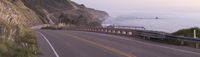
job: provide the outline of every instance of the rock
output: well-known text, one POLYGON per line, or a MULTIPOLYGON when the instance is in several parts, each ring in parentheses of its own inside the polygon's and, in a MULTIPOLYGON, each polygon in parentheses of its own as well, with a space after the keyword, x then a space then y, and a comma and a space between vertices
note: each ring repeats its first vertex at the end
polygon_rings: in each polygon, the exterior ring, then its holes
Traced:
POLYGON ((42 24, 42 22, 36 13, 24 5, 23 6, 23 2, 19 0, 20 1, 14 0, 0 0, 0 19, 9 23, 18 24, 24 26, 32 26, 42 24))
POLYGON ((100 25, 101 23, 101 22, 105 20, 109 15, 106 12, 93 9, 85 7, 83 4, 80 4, 80 5, 76 3, 69 0, 23 0, 24 4, 35 11, 38 15, 40 15, 44 22, 46 23, 53 24, 59 23, 63 22, 61 23, 71 24, 79 26, 88 26, 91 24, 89 23, 98 22, 100 25))
POLYGON ((8 22, 14 23, 31 27, 32 26, 43 24, 57 24, 62 23, 69 24, 77 26, 101 26, 101 22, 105 20, 109 15, 105 12, 104 11, 96 10, 91 8, 87 8, 86 6, 82 4, 78 4, 70 0, 1 0, 0 3, 0 18, 7 21, 8 22))

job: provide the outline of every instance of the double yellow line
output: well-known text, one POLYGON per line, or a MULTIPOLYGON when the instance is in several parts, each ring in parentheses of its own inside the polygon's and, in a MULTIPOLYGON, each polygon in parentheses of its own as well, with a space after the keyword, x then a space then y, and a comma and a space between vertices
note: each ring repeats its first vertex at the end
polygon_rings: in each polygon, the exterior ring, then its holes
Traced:
POLYGON ((85 42, 96 46, 99 47, 100 47, 104 49, 108 50, 117 54, 124 55, 122 56, 129 57, 137 57, 131 54, 129 54, 125 52, 121 51, 111 47, 100 44, 90 40, 84 39, 80 37, 72 35, 68 33, 67 34, 66 32, 67 36, 72 37, 85 42))

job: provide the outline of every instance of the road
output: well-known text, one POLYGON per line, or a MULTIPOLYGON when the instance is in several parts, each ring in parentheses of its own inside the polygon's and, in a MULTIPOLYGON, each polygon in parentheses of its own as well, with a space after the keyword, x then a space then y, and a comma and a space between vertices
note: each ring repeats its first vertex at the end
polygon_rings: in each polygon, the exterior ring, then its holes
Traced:
POLYGON ((42 54, 38 56, 41 57, 199 57, 200 55, 200 49, 191 48, 187 47, 177 46, 149 41, 136 38, 134 38, 122 36, 111 35, 98 33, 90 32, 75 31, 61 30, 36 30, 37 34, 38 42, 41 53, 42 54))

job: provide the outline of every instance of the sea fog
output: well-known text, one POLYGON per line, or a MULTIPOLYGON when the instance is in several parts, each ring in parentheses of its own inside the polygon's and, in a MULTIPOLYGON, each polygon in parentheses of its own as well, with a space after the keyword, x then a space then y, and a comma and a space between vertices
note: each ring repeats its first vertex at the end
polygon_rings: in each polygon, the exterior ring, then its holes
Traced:
POLYGON ((104 22, 103 24, 106 25, 111 25, 115 24, 113 25, 124 26, 140 26, 144 27, 148 30, 164 31, 165 32, 171 33, 181 29, 189 28, 194 27, 200 27, 200 13, 196 13, 182 12, 122 12, 118 13, 115 13, 111 14, 111 17, 105 21, 104 22), (155 18, 158 17, 158 19, 155 18))

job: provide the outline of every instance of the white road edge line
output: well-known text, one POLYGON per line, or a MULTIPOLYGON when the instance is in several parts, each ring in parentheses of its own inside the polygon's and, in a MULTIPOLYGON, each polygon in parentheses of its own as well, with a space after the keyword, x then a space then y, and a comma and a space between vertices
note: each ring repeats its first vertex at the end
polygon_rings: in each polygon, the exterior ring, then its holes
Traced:
POLYGON ((56 56, 56 57, 60 57, 59 56, 55 49, 50 42, 43 33, 37 31, 41 36, 42 34, 43 39, 44 38, 51 48, 56 56))

